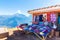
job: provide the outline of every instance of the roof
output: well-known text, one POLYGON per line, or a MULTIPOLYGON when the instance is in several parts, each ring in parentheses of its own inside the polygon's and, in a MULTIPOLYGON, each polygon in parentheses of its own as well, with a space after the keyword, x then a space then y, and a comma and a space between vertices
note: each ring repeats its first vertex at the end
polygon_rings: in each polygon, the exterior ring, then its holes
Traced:
POLYGON ((31 10, 30 10, 27 12, 31 14, 40 13, 51 12, 60 12, 60 5, 54 5, 56 6, 51 6, 42 8, 31 10))

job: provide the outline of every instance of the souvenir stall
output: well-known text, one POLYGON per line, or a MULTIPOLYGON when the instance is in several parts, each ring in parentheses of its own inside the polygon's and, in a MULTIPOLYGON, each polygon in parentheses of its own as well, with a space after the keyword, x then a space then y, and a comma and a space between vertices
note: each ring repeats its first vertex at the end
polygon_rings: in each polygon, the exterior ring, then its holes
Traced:
MULTIPOLYGON (((55 33, 59 32, 60 28, 60 5, 54 5, 56 6, 51 6, 42 8, 31 10, 28 11, 28 13, 32 14, 33 18, 32 19, 32 24, 34 24, 39 25, 35 27, 40 28, 39 30, 40 32, 38 34, 37 30, 38 32, 37 28, 34 32, 40 39, 45 40, 48 34, 51 34, 49 35, 53 36, 55 31, 57 32, 55 33), (43 37, 41 38, 40 38, 41 35, 43 37), (39 36, 39 35, 40 35, 40 36, 39 36)), ((57 37, 57 34, 56 35, 57 37)))

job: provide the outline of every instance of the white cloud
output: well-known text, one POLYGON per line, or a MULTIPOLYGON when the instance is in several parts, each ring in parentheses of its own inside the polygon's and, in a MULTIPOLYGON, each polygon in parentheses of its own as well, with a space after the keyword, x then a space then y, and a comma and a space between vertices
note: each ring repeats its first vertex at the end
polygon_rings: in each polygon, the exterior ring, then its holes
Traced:
POLYGON ((24 13, 26 14, 22 14, 28 17, 31 15, 27 13, 24 13))
POLYGON ((17 10, 17 13, 21 14, 21 10, 17 10))
POLYGON ((21 10, 17 10, 17 12, 15 12, 26 16, 27 17, 31 16, 30 15, 29 13, 22 12, 21 10))

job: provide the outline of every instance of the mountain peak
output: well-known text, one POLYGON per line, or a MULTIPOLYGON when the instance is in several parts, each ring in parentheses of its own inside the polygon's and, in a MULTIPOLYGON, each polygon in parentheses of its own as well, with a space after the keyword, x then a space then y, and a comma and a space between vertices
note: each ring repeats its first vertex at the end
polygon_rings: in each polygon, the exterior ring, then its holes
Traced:
POLYGON ((5 14, 3 18, 3 16, 0 16, 0 25, 4 26, 5 25, 6 26, 7 24, 7 27, 12 26, 10 27, 16 26, 22 23, 22 24, 25 23, 32 23, 30 22, 31 20, 31 15, 30 17, 26 17, 26 16, 22 14, 16 13, 17 14, 6 16, 5 14))

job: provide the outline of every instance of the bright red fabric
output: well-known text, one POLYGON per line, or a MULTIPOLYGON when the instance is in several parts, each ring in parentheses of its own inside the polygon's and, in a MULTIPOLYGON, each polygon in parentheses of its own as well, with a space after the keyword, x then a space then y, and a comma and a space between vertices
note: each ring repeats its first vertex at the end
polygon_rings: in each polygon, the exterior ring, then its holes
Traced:
POLYGON ((50 14, 52 13, 47 13, 47 21, 50 22, 50 14))

